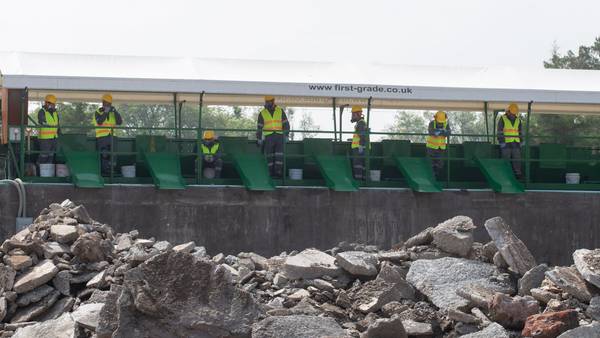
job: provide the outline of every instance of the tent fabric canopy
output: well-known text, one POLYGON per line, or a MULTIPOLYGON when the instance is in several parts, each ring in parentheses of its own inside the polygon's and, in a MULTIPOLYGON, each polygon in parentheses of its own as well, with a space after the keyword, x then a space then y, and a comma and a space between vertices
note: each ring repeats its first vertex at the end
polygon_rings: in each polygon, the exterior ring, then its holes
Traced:
POLYGON ((522 109, 526 109, 527 102, 533 101, 535 112, 564 113, 585 113, 600 114, 600 71, 578 70, 561 70, 536 68, 478 67, 405 66, 375 63, 357 64, 321 62, 246 60, 166 57, 154 57, 0 52, 0 86, 4 88, 29 88, 30 100, 39 100, 47 93, 54 93, 63 101, 97 101, 102 91, 111 91, 116 101, 150 102, 163 103, 173 102, 175 92, 177 101, 198 102, 201 92, 206 92, 204 103, 212 104, 259 105, 264 94, 275 95, 279 103, 290 106, 323 107, 332 106, 334 96, 337 104, 364 104, 371 96, 373 108, 440 109, 474 111, 483 109, 483 102, 488 102, 488 109, 504 109, 508 102, 519 102, 522 109))

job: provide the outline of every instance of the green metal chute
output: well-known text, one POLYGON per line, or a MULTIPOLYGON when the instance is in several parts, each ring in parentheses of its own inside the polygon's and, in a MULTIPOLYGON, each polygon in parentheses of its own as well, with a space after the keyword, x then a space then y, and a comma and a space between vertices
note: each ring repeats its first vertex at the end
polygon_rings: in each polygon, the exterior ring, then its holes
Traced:
POLYGON ((181 172, 180 157, 178 153, 168 151, 167 144, 165 136, 145 135, 138 135, 136 138, 136 148, 138 156, 138 161, 140 160, 145 164, 153 179, 155 186, 159 189, 185 189, 186 184, 181 172))
POLYGON ((475 160, 490 186, 494 191, 502 193, 523 193, 524 189, 522 184, 518 182, 513 172, 510 162, 503 159, 485 159, 476 157, 475 160))
POLYGON ((235 167, 243 182, 247 189, 251 190, 266 191, 275 190, 275 185, 269 174, 268 168, 265 157, 259 153, 233 153, 231 155, 235 167))
POLYGON ((66 161, 66 163, 69 169, 72 181, 77 187, 84 188, 100 188, 104 187, 104 181, 100 173, 100 161, 98 152, 84 151, 63 151, 66 161))
POLYGON ((325 179, 327 186, 334 191, 358 191, 358 184, 353 178, 349 160, 346 156, 338 155, 318 155, 314 157, 322 175, 325 179))
POLYGON ((441 192, 442 189, 434 177, 430 160, 428 158, 406 157, 394 157, 397 166, 407 181, 409 185, 414 191, 421 192, 441 192))

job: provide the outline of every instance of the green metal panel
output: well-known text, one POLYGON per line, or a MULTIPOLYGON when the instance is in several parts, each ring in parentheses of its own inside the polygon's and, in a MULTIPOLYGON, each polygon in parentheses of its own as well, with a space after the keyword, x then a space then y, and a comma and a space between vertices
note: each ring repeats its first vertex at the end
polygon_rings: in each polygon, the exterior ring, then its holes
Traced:
POLYGON ((275 189, 275 185, 269 174, 268 167, 265 159, 262 154, 258 154, 234 152, 232 155, 235 167, 243 182, 247 189, 252 190, 269 191, 275 189))
POLYGON ((566 168, 567 150, 566 145, 562 144, 543 143, 539 145, 539 160, 540 158, 539 167, 541 168, 545 168, 562 169, 566 168))
POLYGON ((327 186, 334 191, 358 191, 358 183, 353 178, 349 159, 345 156, 327 155, 318 155, 314 157, 320 170, 322 175, 325 179, 327 186))
POLYGON ((442 188, 437 182, 434 177, 432 167, 430 160, 426 158, 408 157, 395 157, 394 159, 399 169, 406 179, 409 185, 414 191, 423 192, 441 192, 442 188))
POLYGON ((476 167, 477 165, 474 159, 477 158, 481 158, 486 159, 496 157, 492 155, 493 147, 489 142, 483 142, 465 141, 463 144, 463 150, 465 161, 464 160, 465 167, 476 167))
POLYGON ((328 155, 333 155, 333 143, 331 139, 307 138, 303 139, 303 150, 306 157, 305 162, 309 164, 315 164, 315 156, 328 155))
POLYGON ((138 153, 137 158, 137 162, 141 162, 145 159, 142 154, 147 153, 168 152, 166 136, 160 135, 137 135, 135 139, 135 151, 138 153))
POLYGON ((409 140, 382 140, 382 153, 384 157, 384 165, 396 165, 395 157, 411 157, 411 144, 409 140))
POLYGON ((143 152, 143 158, 153 178, 155 184, 158 189, 185 189, 185 181, 181 175, 180 160, 179 156, 175 153, 161 152, 143 152))
POLYGON ((82 151, 63 151, 70 174, 73 182, 77 187, 86 188, 100 188, 104 186, 104 181, 100 174, 100 160, 98 152, 82 151))
POLYGON ((519 182, 516 179, 509 161, 502 159, 491 159, 475 158, 488 183, 494 191, 502 193, 524 193, 524 186, 519 182))

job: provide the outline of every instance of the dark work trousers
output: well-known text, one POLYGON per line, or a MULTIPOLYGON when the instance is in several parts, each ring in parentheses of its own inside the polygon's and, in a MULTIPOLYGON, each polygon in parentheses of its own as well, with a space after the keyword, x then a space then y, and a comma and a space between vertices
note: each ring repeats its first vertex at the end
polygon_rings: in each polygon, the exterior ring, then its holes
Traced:
POLYGON ((505 147, 501 149, 502 158, 510 161, 512 165, 513 171, 518 178, 522 176, 521 165, 521 150, 520 143, 515 142, 506 143, 505 147))
POLYGON ((432 167, 434 174, 438 179, 442 176, 443 172, 444 162, 443 158, 444 159, 446 152, 446 150, 442 149, 437 149, 427 148, 427 154, 430 158, 432 163, 432 167))
POLYGON ((353 148, 351 152, 352 156, 352 170, 354 179, 359 180, 364 180, 365 176, 365 156, 363 151, 363 154, 359 154, 359 152, 358 148, 353 148))
POLYGON ((101 171, 102 175, 106 176, 110 176, 111 164, 111 158, 110 154, 112 141, 113 136, 110 135, 108 136, 96 138, 96 149, 100 152, 101 162, 101 171))
POLYGON ((57 139, 56 138, 52 139, 42 139, 38 140, 39 142, 40 153, 38 157, 38 164, 49 164, 54 163, 54 159, 57 148, 57 139))
POLYGON ((202 165, 203 169, 206 168, 213 168, 215 171, 215 178, 220 178, 223 164, 222 158, 221 160, 220 158, 210 162, 203 160, 202 165))
POLYGON ((267 160, 269 172, 272 177, 279 178, 283 176, 283 157, 284 138, 283 134, 274 133, 269 135, 265 136, 264 141, 264 145, 263 150, 267 160))

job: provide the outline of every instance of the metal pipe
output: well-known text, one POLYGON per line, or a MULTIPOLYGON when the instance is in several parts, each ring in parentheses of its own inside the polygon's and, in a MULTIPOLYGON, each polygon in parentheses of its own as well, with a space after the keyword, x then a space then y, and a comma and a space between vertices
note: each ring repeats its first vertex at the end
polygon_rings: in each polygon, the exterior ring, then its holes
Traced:
POLYGON ((2 179, 4 180, 0 180, 0 183, 6 182, 14 186, 17 190, 17 191, 19 198, 19 205, 16 218, 17 217, 23 217, 24 214, 23 209, 23 198, 21 188, 19 183, 14 180, 6 179, 2 179))
POLYGON ((528 104, 527 112, 526 133, 525 138, 526 154, 526 188, 527 188, 530 182, 530 172, 531 168, 530 157, 530 119, 532 108, 533 101, 529 101, 528 104))
POLYGON ((173 93, 173 104, 175 120, 175 136, 177 139, 178 135, 178 123, 177 104, 177 93, 173 93))
POLYGON ((334 136, 334 142, 337 141, 337 135, 336 118, 336 97, 332 98, 332 106, 333 118, 334 136))
POLYGON ((486 100, 484 103, 484 113, 485 119, 486 137, 486 141, 489 142, 490 142, 489 128, 488 115, 488 103, 486 100))
MULTIPOLYGON (((198 153, 200 150, 200 142, 202 131, 202 120, 203 102, 203 98, 205 93, 203 90, 200 94, 199 98, 198 125, 196 143, 196 148, 198 153)), ((201 172, 201 163, 202 165, 201 157, 196 154, 197 158, 197 166, 196 164, 197 171, 196 175, 197 183, 200 183, 202 173, 201 172)))

